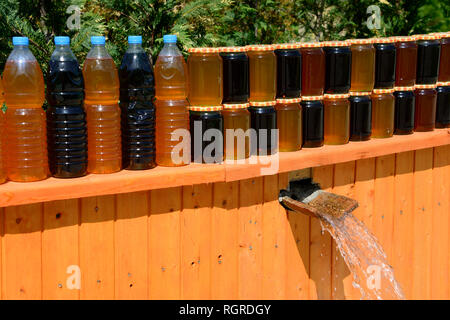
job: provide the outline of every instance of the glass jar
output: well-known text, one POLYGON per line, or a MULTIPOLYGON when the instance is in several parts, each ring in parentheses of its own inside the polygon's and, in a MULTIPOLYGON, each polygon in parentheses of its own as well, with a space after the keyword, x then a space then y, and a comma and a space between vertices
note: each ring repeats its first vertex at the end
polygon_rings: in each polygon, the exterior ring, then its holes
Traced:
POLYGON ((396 57, 396 48, 392 41, 395 41, 391 38, 380 38, 375 40, 374 46, 376 50, 375 67, 375 83, 374 88, 378 89, 387 88, 393 88, 395 83, 396 57))
POLYGON ((348 93, 351 85, 351 69, 352 55, 348 41, 327 41, 323 43, 323 49, 325 53, 326 61, 325 93, 330 94, 348 93))
POLYGON ((275 54, 277 58, 277 91, 276 98, 296 98, 300 97, 301 91, 301 87, 302 57, 297 45, 293 44, 278 44, 276 47, 275 54))
POLYGON ((424 85, 417 84, 415 87, 415 126, 414 124, 415 131, 433 131, 435 127, 437 95, 436 86, 432 84, 424 85))
POLYGON ((319 147, 323 146, 324 142, 324 113, 323 96, 307 96, 302 98, 301 104, 302 108, 303 145, 304 148, 310 148, 319 147))
POLYGON ((244 103, 248 102, 249 94, 249 60, 244 48, 240 47, 226 47, 224 48, 220 48, 220 56, 222 57, 223 65, 223 104, 238 103, 244 103))
POLYGON ((251 123, 251 128, 256 131, 256 141, 257 139, 256 149, 257 155, 271 155, 277 153, 277 143, 278 141, 273 138, 277 138, 276 131, 277 127, 276 112, 274 106, 269 103, 265 103, 251 102, 249 108, 251 123))
POLYGON ((250 138, 249 134, 250 122, 250 114, 247 109, 249 105, 247 104, 225 104, 222 111, 224 132, 224 152, 226 160, 240 160, 248 158, 250 155, 250 138))
POLYGON ((188 99, 191 105, 196 106, 221 106, 223 95, 223 86, 222 82, 223 74, 223 66, 222 59, 219 54, 219 48, 189 48, 189 56, 187 60, 188 66, 189 90, 188 99))
POLYGON ((436 128, 450 128, 450 83, 446 86, 438 86, 436 90, 437 91, 436 114, 436 128))
POLYGON ((373 39, 352 39, 354 40, 349 40, 351 45, 352 58, 351 67, 352 68, 351 75, 351 87, 350 91, 355 92, 363 92, 372 91, 374 87, 375 77, 375 49, 373 45, 373 39))
POLYGON ((414 131, 415 104, 414 86, 409 87, 396 87, 394 94, 395 98, 395 102, 394 133, 400 135, 412 134, 414 131))
POLYGON ((247 47, 247 54, 249 59, 250 93, 249 100, 258 102, 269 101, 274 101, 276 94, 276 57, 274 53, 274 46, 270 45, 256 45, 247 47))
POLYGON ((385 138, 392 137, 394 130, 394 117, 395 99, 393 93, 395 89, 374 89, 371 96, 372 102, 372 138, 385 138))
POLYGON ((441 44, 440 63, 438 81, 443 82, 449 82, 450 80, 450 32, 448 32, 444 34, 441 34, 441 41, 440 39, 441 44))
POLYGON ((417 59, 416 84, 434 84, 437 82, 439 69, 440 51, 440 44, 439 37, 435 34, 430 34, 428 35, 418 35, 416 36, 418 48, 417 59))
POLYGON ((396 55, 395 83, 395 87, 405 87, 414 86, 416 78, 417 54, 417 44, 415 41, 415 37, 412 36, 408 37, 395 37, 396 55))
POLYGON ((349 94, 325 94, 324 97, 324 143, 328 145, 337 145, 349 143, 350 129, 350 109, 349 94))
POLYGON ((369 140, 371 135, 372 121, 372 104, 370 96, 370 92, 350 92, 350 96, 349 100, 350 104, 350 141, 364 141, 369 140))
POLYGON ((302 143, 302 108, 300 104, 301 98, 295 98, 293 99, 277 99, 277 103, 275 107, 276 111, 277 125, 279 137, 279 151, 283 152, 296 151, 301 149, 302 143))
POLYGON ((325 79, 325 53, 322 48, 322 43, 318 42, 313 42, 309 43, 301 43, 302 69, 302 77, 301 75, 302 83, 302 93, 301 91, 302 96, 314 96, 323 95, 324 91, 325 79))

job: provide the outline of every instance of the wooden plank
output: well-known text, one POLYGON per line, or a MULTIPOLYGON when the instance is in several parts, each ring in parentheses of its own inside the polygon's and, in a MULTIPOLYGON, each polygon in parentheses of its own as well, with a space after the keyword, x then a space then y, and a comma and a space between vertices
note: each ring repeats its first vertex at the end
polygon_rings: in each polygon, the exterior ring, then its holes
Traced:
POLYGON ((449 283, 450 285, 449 271, 450 273, 449 264, 450 252, 449 244, 450 236, 449 238, 450 207, 449 203, 450 185, 450 145, 434 148, 433 165, 433 187, 432 191, 433 199, 432 227, 431 252, 431 299, 449 299, 450 294, 449 283))
POLYGON ((173 188, 151 190, 151 214, 149 220, 149 299, 181 299, 181 291, 180 258, 181 254, 180 231, 180 213, 182 209, 182 187, 177 187, 173 188))
POLYGON ((114 252, 114 223, 116 207, 116 203, 115 196, 102 196, 81 199, 81 216, 79 230, 79 239, 80 265, 82 282, 80 294, 80 299, 114 299, 115 295, 114 252))
POLYGON ((239 290, 238 299, 262 299, 262 257, 263 253, 262 232, 262 213, 263 191, 263 177, 239 181, 240 185, 239 216, 239 233, 238 237, 239 243, 239 290))
POLYGON ((207 299, 211 298, 210 285, 211 239, 211 211, 213 195, 213 184, 200 184, 202 185, 187 186, 183 187, 183 210, 181 213, 181 280, 182 288, 181 295, 182 299, 207 299))
POLYGON ((79 199, 63 200, 44 203, 42 242, 42 275, 43 299, 79 299, 81 280, 78 273, 79 267, 78 236, 79 210, 79 199))
POLYGON ((414 227, 413 240, 412 244, 414 248, 412 267, 414 275, 413 280, 413 292, 412 299, 430 299, 431 295, 431 243, 433 203, 433 197, 432 193, 433 187, 433 175, 432 171, 433 161, 433 149, 426 149, 415 151, 414 191, 414 227))
MULTIPOLYGON (((360 299, 360 293, 352 286, 353 278, 334 241, 332 241, 331 256, 331 268, 332 290, 332 299, 360 299)), ((344 195, 354 199, 355 161, 334 165, 334 180, 332 192, 338 194, 344 195)))
POLYGON ((402 287, 406 298, 409 299, 412 297, 412 288, 413 274, 411 266, 413 259, 413 240, 414 202, 414 151, 407 152, 396 154, 396 163, 394 189, 395 198, 394 201, 394 217, 393 248, 391 262, 397 280, 402 287))
POLYGON ((222 183, 214 183, 214 209, 211 214, 212 215, 211 226, 211 299, 237 299, 238 295, 238 272, 239 268, 238 259, 238 216, 239 194, 239 182, 222 183))
POLYGON ((268 165, 256 162, 256 164, 211 165, 193 164, 182 167, 157 167, 151 170, 137 171, 124 170, 116 173, 104 175, 100 174, 92 174, 76 179, 61 179, 51 178, 41 181, 26 183, 8 182, 0 186, 0 207, 49 201, 125 193, 196 184, 231 181, 247 179, 265 174, 270 174, 293 171, 300 169, 369 158, 389 154, 450 144, 450 135, 448 129, 437 129, 432 132, 420 132, 405 136, 397 136, 387 139, 374 139, 364 142, 351 142, 347 145, 333 146, 326 146, 319 148, 303 149, 296 152, 282 152, 277 155, 279 167, 275 172, 262 173, 260 169, 268 165))
POLYGON ((3 275, 4 287, 3 298, 8 299, 42 299, 42 257, 41 253, 42 247, 42 222, 43 208, 42 204, 30 204, 32 205, 16 206, 5 208, 3 248, 3 275))
MULTIPOLYGON (((310 279, 312 280, 310 284, 310 299, 328 300, 331 299, 331 248, 332 240, 330 234, 322 229, 319 219, 311 219, 310 244, 310 279)), ((327 165, 329 166, 324 166, 313 168, 312 175, 313 181, 319 184, 322 189, 326 191, 331 191, 333 184, 333 165, 327 165)))
POLYGON ((286 179, 277 175, 273 175, 264 177, 264 201, 262 210, 263 238, 263 249, 262 258, 263 280, 262 295, 263 299, 285 299, 286 275, 286 234, 287 220, 285 210, 279 210, 281 207, 278 200, 280 188, 286 188, 286 185, 279 186, 279 180, 286 179))
POLYGON ((114 246, 115 250, 115 299, 148 299, 148 227, 149 199, 148 192, 142 191, 140 192, 121 194, 117 194, 117 209, 114 232, 115 242, 114 246))
POLYGON ((4 258, 5 258, 3 253, 4 251, 3 246, 4 248, 4 222, 5 216, 4 214, 5 208, 0 208, 0 300, 6 299, 4 297, 4 290, 5 292, 3 276, 4 278, 3 262, 4 258))

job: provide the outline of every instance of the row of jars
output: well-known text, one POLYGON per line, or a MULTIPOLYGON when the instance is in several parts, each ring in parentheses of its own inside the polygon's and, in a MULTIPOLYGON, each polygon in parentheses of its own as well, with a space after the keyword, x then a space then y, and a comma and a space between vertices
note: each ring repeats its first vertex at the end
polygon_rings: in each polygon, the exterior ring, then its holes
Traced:
POLYGON ((450 33, 371 39, 356 39, 344 41, 334 41, 271 45, 259 45, 243 47, 209 48, 193 48, 189 50, 188 66, 189 84, 189 101, 191 106, 218 106, 224 104, 273 101, 277 98, 297 98, 301 96, 319 96, 325 94, 340 94, 355 91, 367 92, 376 89, 413 86, 417 84, 431 84, 450 81, 450 33))
MULTIPOLYGON (((264 102, 250 102, 250 104, 226 104, 222 107, 191 107, 190 120, 192 143, 192 161, 201 163, 203 152, 211 142, 202 139, 207 129, 216 129, 223 133, 224 141, 224 159, 243 159, 252 154, 271 154, 278 150, 282 152, 299 150, 303 147, 310 148, 332 145, 346 144, 350 141, 364 141, 373 138, 388 138, 396 134, 411 134, 415 131, 431 131, 435 128, 450 128, 450 86, 438 85, 420 85, 387 89, 375 89, 371 92, 352 92, 345 94, 326 94, 322 96, 311 96, 293 99, 277 99, 276 103, 264 102), (250 128, 254 129, 256 142, 254 152, 250 152, 248 136, 241 143, 240 149, 237 136, 227 136, 227 129, 246 131, 250 128), (267 130, 268 135, 263 137, 266 141, 262 144, 259 132, 262 128, 267 130), (195 121, 200 121, 202 130, 196 132, 194 128, 195 121), (201 140, 201 152, 194 152, 196 142, 201 140), (278 140, 273 140, 273 129, 278 129, 278 140), (235 141, 230 145, 226 142, 230 137, 235 141)), ((220 161, 223 157, 216 154, 220 161)))

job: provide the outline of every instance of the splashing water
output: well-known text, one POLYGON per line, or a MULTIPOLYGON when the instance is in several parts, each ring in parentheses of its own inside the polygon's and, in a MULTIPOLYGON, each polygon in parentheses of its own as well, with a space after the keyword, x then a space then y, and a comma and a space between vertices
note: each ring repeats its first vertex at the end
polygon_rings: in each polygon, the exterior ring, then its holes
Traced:
POLYGON ((380 300, 384 299, 389 300, 404 300, 405 298, 400 286, 395 279, 393 269, 388 263, 386 254, 376 238, 371 233, 364 224, 350 213, 347 213, 339 217, 324 213, 320 213, 319 218, 322 226, 322 230, 327 230, 334 239, 340 252, 353 276, 353 286, 359 289, 362 295, 361 299, 375 300, 376 299, 380 300))

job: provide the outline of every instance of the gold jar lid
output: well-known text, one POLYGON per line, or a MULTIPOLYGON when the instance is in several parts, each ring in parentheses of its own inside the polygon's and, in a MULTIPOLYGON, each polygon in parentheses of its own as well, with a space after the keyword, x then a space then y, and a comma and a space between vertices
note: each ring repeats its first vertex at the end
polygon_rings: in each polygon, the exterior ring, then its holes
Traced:
POLYGON ((323 95, 320 95, 316 96, 303 96, 301 97, 302 101, 318 101, 323 100, 324 96, 323 95))
POLYGON ((275 45, 248 45, 250 46, 246 46, 247 51, 271 51, 275 50, 275 45))
POLYGON ((239 103, 235 104, 223 104, 223 109, 245 109, 249 107, 249 103, 239 103))
POLYGON ((221 48, 214 47, 216 48, 204 47, 199 47, 195 48, 189 48, 188 51, 190 53, 219 53, 220 49, 221 48))
POLYGON ((375 94, 384 94, 393 93, 395 91, 394 88, 390 88, 386 89, 374 89, 373 92, 375 94))
POLYGON ((415 86, 397 86, 399 87, 395 87, 394 90, 397 91, 413 91, 415 90, 415 86))
POLYGON ((351 96, 350 95, 349 93, 346 93, 342 94, 325 94, 323 95, 324 99, 347 99, 351 96))
POLYGON ((280 98, 276 99, 277 104, 286 104, 297 103, 301 102, 302 99, 300 97, 298 98, 280 98))
POLYGON ((299 49, 300 47, 300 43, 287 43, 283 44, 275 44, 275 49, 299 49))
POLYGON ((190 105, 189 110, 194 111, 206 112, 209 111, 220 111, 222 110, 222 106, 191 106, 190 105))
POLYGON ((436 83, 434 84, 417 84, 415 85, 415 89, 433 89, 437 87, 436 83))
POLYGON ((246 48, 247 47, 242 47, 236 46, 234 47, 222 47, 218 48, 219 50, 219 52, 228 53, 245 53, 247 51, 246 48))
POLYGON ((349 94, 351 96, 370 96, 371 92, 365 91, 350 91, 349 94))
POLYGON ((276 100, 272 100, 274 101, 251 101, 249 102, 250 106, 258 107, 262 107, 273 106, 276 104, 276 100))

